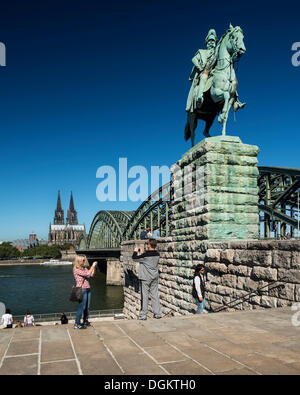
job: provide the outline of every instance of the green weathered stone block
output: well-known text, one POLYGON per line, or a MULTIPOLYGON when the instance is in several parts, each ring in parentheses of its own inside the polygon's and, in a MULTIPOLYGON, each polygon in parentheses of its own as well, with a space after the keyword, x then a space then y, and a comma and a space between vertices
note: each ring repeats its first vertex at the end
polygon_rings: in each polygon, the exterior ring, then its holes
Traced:
POLYGON ((235 194, 229 193, 219 193, 217 194, 213 192, 208 192, 210 193, 205 193, 202 198, 205 205, 207 204, 216 205, 239 205, 246 206, 253 205, 257 206, 258 200, 258 196, 256 193, 255 195, 234 193, 235 194))
POLYGON ((226 174, 222 175, 220 175, 210 174, 206 176, 206 185, 211 186, 215 185, 222 186, 230 187, 249 188, 256 188, 257 186, 257 178, 251 177, 247 177, 239 176, 241 177, 236 177, 232 175, 228 176, 226 174))
POLYGON ((258 213, 240 213, 220 212, 218 213, 214 212, 210 212, 200 216, 201 220, 201 223, 205 224, 209 224, 220 223, 225 225, 230 224, 245 225, 258 224, 259 222, 258 213))
POLYGON ((259 222, 257 178, 259 174, 257 166, 257 155, 259 151, 258 147, 245 144, 236 136, 217 136, 212 138, 207 138, 192 148, 182 156, 182 160, 177 162, 175 181, 176 187, 181 186, 183 180, 182 197, 186 204, 176 207, 177 220, 173 223, 175 227, 173 234, 177 240, 183 241, 185 236, 189 242, 193 239, 200 240, 249 239, 259 238, 259 222))
POLYGON ((224 165, 249 166, 255 166, 259 163, 258 162, 256 157, 243 156, 235 155, 228 154, 230 155, 225 155, 218 153, 212 152, 208 152, 207 154, 201 157, 199 161, 199 165, 203 165, 207 163, 219 165, 224 165))
POLYGON ((207 186, 207 191, 211 193, 222 193, 241 194, 248 194, 258 196, 258 187, 250 188, 235 187, 227 186, 220 186, 214 185, 216 186, 207 186))
POLYGON ((223 165, 215 166, 214 164, 208 163, 208 164, 204 166, 204 174, 211 174, 222 175, 229 178, 230 177, 251 177, 256 178, 259 176, 259 172, 257 167, 253 167, 236 165, 235 166, 231 165, 223 165))
POLYGON ((212 224, 206 225, 207 229, 205 231, 209 240, 220 240, 224 239, 228 240, 237 239, 258 239, 259 235, 259 225, 252 224, 247 226, 236 224, 223 224, 212 224))

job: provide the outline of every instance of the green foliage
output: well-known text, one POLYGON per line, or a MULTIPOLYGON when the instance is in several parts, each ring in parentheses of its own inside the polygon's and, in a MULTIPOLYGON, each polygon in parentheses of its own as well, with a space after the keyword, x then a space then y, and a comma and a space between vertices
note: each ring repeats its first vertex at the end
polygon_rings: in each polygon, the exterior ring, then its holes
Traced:
POLYGON ((46 258, 60 258, 61 256, 61 251, 62 247, 58 245, 50 245, 52 246, 46 245, 40 245, 40 246, 29 248, 23 251, 22 256, 25 257, 46 258))
POLYGON ((4 243, 0 244, 0 258, 16 258, 20 256, 21 254, 19 250, 8 242, 2 242, 4 243))
POLYGON ((72 247, 74 248, 74 245, 70 243, 65 243, 59 247, 61 248, 59 249, 64 250, 69 250, 71 246, 72 247))

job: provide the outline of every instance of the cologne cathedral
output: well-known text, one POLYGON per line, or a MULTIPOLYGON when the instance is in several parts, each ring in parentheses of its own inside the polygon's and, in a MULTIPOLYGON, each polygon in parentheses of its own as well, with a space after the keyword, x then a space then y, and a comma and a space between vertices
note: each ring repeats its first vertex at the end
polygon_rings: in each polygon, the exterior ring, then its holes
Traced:
POLYGON ((74 207, 74 204, 72 192, 71 193, 69 208, 67 211, 66 224, 64 218, 64 211, 61 204, 60 191, 58 191, 58 196, 53 225, 50 223, 48 240, 49 244, 59 244, 70 243, 77 247, 81 236, 86 234, 85 227, 84 225, 78 225, 77 212, 74 207))

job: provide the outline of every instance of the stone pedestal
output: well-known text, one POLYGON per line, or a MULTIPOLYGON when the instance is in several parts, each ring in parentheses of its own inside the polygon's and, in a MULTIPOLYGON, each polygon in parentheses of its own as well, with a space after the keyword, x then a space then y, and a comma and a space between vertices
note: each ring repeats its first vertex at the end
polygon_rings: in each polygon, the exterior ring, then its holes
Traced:
POLYGON ((184 154, 181 159, 172 168, 174 191, 172 198, 173 215, 172 220, 173 229, 172 234, 176 241, 235 239, 259 239, 259 227, 258 194, 257 179, 259 174, 257 166, 257 155, 259 151, 257 146, 243 144, 239 137, 225 136, 218 136, 205 139, 184 154))

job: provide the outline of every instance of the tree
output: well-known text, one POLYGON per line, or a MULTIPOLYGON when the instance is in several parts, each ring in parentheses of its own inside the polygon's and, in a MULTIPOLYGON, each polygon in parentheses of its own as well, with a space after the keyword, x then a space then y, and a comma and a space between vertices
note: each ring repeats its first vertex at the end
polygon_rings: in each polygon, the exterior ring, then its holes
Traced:
POLYGON ((8 242, 4 242, 0 244, 0 258, 16 258, 20 256, 21 254, 19 250, 10 243, 8 242))
POLYGON ((60 258, 61 256, 61 250, 60 252, 61 247, 57 245, 50 245, 52 246, 46 245, 42 245, 30 248, 29 248, 23 251, 22 256, 24 257, 28 257, 43 258, 41 259, 48 258, 60 258))
POLYGON ((64 250, 69 250, 71 246, 72 247, 74 248, 74 245, 70 243, 65 243, 59 247, 61 248, 59 249, 64 250))

